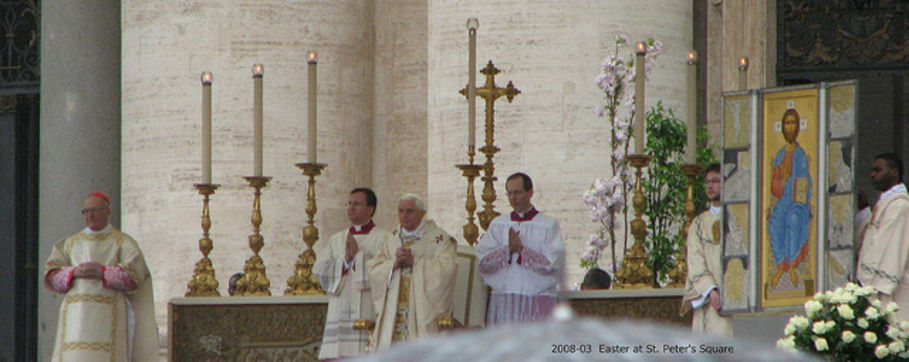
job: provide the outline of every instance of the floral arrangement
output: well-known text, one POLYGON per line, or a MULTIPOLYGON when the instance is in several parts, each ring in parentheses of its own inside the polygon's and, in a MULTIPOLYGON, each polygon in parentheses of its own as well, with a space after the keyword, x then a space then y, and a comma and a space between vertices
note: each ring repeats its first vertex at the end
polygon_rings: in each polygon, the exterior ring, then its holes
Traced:
POLYGON ((909 321, 895 322, 898 305, 892 302, 885 305, 879 300, 870 300, 869 296, 877 294, 876 288, 870 287, 860 287, 850 282, 843 288, 816 294, 813 299, 804 304, 806 316, 799 315, 791 317, 784 331, 787 336, 777 341, 777 347, 785 350, 810 352, 829 359, 855 361, 888 360, 909 360, 909 352, 905 349, 909 341, 909 321))
MULTIPOLYGON (((615 233, 617 216, 624 211, 630 186, 628 181, 630 176, 627 158, 631 133, 631 121, 634 115, 632 107, 634 100, 633 94, 635 74, 634 61, 634 52, 623 58, 620 51, 628 45, 627 36, 621 35, 615 39, 614 53, 604 60, 601 71, 596 80, 597 85, 605 93, 605 104, 598 114, 608 120, 611 131, 611 156, 610 161, 612 177, 596 179, 589 190, 584 193, 583 200, 590 207, 589 214, 592 221, 598 224, 597 232, 591 235, 585 251, 581 257, 581 266, 585 268, 596 267, 605 247, 611 246, 611 268, 614 276, 617 265, 615 245, 616 237, 615 233)), ((645 75, 649 73, 662 50, 662 43, 649 39, 644 63, 645 75)), ((627 225, 627 213, 623 225, 627 225)))

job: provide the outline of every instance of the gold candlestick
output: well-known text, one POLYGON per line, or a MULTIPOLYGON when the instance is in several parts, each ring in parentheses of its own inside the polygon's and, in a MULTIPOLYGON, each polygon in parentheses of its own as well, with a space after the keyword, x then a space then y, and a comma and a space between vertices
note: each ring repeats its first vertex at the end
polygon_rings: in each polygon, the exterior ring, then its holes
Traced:
MULTIPOLYGON (((492 220, 500 214, 493 209, 496 198, 494 183, 497 179, 494 174, 494 165, 492 158, 500 149, 494 145, 494 103, 499 97, 506 96, 509 103, 522 92, 514 87, 513 82, 509 81, 505 88, 497 87, 495 83, 495 75, 500 72, 490 60, 485 68, 480 71, 486 76, 485 86, 476 89, 476 95, 483 98, 486 102, 485 119, 485 128, 486 132, 485 141, 485 146, 480 149, 486 156, 487 160, 483 166, 484 175, 481 179, 485 182, 482 197, 484 203, 483 210, 478 215, 481 227, 486 230, 492 220)), ((468 97, 468 86, 458 92, 468 97)))
POLYGON ((479 231, 477 226, 474 222, 474 213, 477 207, 474 190, 474 179, 478 176, 483 166, 474 164, 474 154, 475 156, 474 146, 470 145, 468 148, 469 164, 459 164, 455 166, 462 171, 462 175, 468 179, 467 198, 465 206, 468 215, 467 219, 468 223, 463 226, 463 236, 469 245, 475 246, 479 235, 479 231))
MULTIPOLYGON (((682 173, 687 177, 687 190, 684 208, 687 218, 686 222, 683 226, 682 233, 683 238, 687 241, 688 233, 690 226, 696 214, 694 198, 694 184, 697 176, 703 172, 704 167, 696 164, 685 164, 681 166, 682 173)), ((687 244, 676 252, 674 257, 676 261, 675 267, 669 272, 670 282, 666 287, 677 288, 684 287, 687 274, 687 244)))
POLYGON ((204 257, 197 262, 194 270, 193 277, 187 285, 189 291, 184 294, 187 297, 221 296, 217 289, 219 284, 215 277, 215 272, 211 260, 207 257, 213 248, 213 243, 209 236, 209 230, 211 226, 211 221, 209 211, 209 196, 215 193, 215 190, 221 185, 206 183, 202 184, 194 184, 195 187, 203 197, 203 208, 201 221, 201 225, 203 232, 203 236, 199 241, 199 249, 204 257))
POLYGON ((308 184, 307 199, 305 211, 308 217, 307 225, 302 229, 303 239, 307 247, 295 263, 294 273, 287 281, 288 288, 284 292, 285 295, 318 295, 325 294, 312 270, 316 260, 316 256, 312 248, 319 238, 318 230, 314 225, 314 217, 317 211, 315 192, 315 176, 321 175, 321 170, 327 166, 326 164, 316 163, 299 163, 295 165, 303 170, 303 174, 308 177, 308 184))
POLYGON ((254 233, 249 236, 249 247, 253 251, 254 255, 247 260, 244 267, 244 274, 237 282, 236 296, 270 296, 270 283, 266 275, 266 269, 262 259, 259 255, 260 250, 264 247, 264 239, 260 233, 260 226, 262 222, 260 203, 261 190, 270 181, 271 177, 255 176, 244 177, 249 183, 251 187, 255 188, 253 207, 253 212, 251 220, 254 229, 254 233))
POLYGON ((635 239, 633 246, 627 250, 622 263, 622 269, 617 273, 618 289, 639 289, 653 287, 653 272, 648 265, 648 257, 644 247, 644 241, 647 234, 646 224, 642 217, 645 201, 641 183, 642 173, 642 168, 648 165, 651 157, 643 154, 632 154, 627 157, 631 165, 636 169, 635 173, 636 183, 632 200, 636 218, 631 223, 631 232, 635 239))

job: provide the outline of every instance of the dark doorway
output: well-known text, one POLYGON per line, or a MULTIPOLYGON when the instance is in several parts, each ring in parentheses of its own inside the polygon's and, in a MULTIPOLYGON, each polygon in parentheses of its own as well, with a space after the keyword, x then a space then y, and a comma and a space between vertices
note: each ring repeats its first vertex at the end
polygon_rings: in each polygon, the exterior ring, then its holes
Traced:
POLYGON ((38 0, 1 0, 0 5, 0 63, 0 210, 4 210, 4 217, 0 218, 0 263, 5 269, 0 275, 0 331, 0 361, 33 361, 37 359, 37 291, 39 277, 38 250, 39 75, 38 51, 40 20, 38 0))
POLYGON ((896 152, 905 161, 909 160, 909 127, 902 125, 909 114, 905 106, 909 100, 909 28, 909 2, 898 0, 779 0, 777 4, 778 37, 777 72, 779 86, 853 79, 859 80, 858 91, 856 174, 856 185, 869 193, 869 198, 875 197, 868 175, 873 156, 886 152, 896 152))

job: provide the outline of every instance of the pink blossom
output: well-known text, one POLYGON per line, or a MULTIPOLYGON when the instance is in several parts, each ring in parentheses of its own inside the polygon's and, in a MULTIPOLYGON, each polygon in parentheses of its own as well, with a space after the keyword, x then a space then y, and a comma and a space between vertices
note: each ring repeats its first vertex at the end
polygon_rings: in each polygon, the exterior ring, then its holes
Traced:
POLYGON ((622 34, 621 34, 616 37, 616 45, 623 45, 628 43, 628 39, 626 35, 622 34))

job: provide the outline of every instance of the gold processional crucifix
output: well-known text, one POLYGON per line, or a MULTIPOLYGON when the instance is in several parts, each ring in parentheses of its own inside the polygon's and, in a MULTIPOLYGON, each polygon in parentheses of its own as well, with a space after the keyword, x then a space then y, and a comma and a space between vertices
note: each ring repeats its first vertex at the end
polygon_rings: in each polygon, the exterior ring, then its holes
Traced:
MULTIPOLYGON (((486 155, 487 159, 483 167, 484 175, 481 179, 485 182, 482 197, 484 203, 483 210, 478 215, 481 227, 486 230, 492 220, 500 214, 494 210, 493 202, 497 199, 493 183, 498 178, 494 176, 494 165, 492 158, 500 149, 494 145, 494 102, 500 97, 505 96, 509 103, 520 93, 510 80, 505 88, 497 87, 495 83, 495 75, 500 72, 490 60, 486 66, 480 72, 486 76, 485 86, 476 88, 476 95, 483 98, 486 104, 485 119, 485 146, 479 149, 486 155)), ((467 98, 468 89, 466 87, 459 92, 467 98)), ((472 194, 467 196, 472 198, 472 194)))

